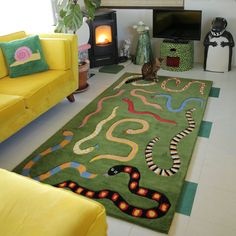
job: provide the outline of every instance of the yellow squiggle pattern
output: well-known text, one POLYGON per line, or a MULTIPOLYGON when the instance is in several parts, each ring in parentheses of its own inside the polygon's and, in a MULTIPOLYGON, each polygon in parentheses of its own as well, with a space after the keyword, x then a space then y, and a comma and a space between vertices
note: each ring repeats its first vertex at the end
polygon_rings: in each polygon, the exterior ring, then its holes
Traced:
POLYGON ((206 85, 204 82, 198 81, 192 81, 186 84, 183 88, 179 89, 171 89, 166 87, 167 83, 172 80, 175 80, 176 81, 176 85, 178 88, 178 86, 181 82, 181 80, 177 78, 168 78, 168 79, 162 82, 161 87, 164 90, 170 92, 182 92, 187 89, 193 84, 195 83, 199 83, 200 85, 199 93, 200 92, 203 96, 204 92, 204 89, 206 85))
POLYGON ((139 91, 151 94, 156 93, 154 92, 149 91, 142 89, 134 89, 132 90, 131 90, 130 94, 133 96, 140 98, 145 105, 147 105, 157 108, 155 109, 163 110, 163 109, 159 104, 153 103, 148 102, 145 96, 137 94, 136 93, 136 92, 140 92, 139 91))
POLYGON ((73 152, 79 155, 86 154, 90 153, 91 152, 96 148, 92 146, 82 150, 80 147, 80 145, 89 140, 92 139, 97 136, 100 132, 104 124, 105 124, 109 121, 113 119, 116 115, 116 110, 120 107, 118 106, 114 108, 111 114, 105 119, 98 123, 93 133, 86 137, 82 139, 75 143, 74 147, 73 148, 73 152))
POLYGON ((124 156, 112 155, 108 154, 100 155, 96 156, 89 161, 92 162, 101 159, 106 159, 117 160, 122 162, 126 162, 132 160, 135 156, 138 151, 138 146, 136 143, 126 139, 115 137, 112 134, 112 133, 116 127, 123 123, 128 122, 136 122, 142 124, 143 127, 135 130, 131 129, 126 130, 126 133, 129 134, 137 134, 142 133, 148 130, 149 128, 149 123, 146 121, 141 119, 131 118, 125 118, 127 119, 122 119, 114 123, 108 130, 106 134, 106 138, 111 141, 127 145, 129 145, 132 149, 128 156, 124 156))

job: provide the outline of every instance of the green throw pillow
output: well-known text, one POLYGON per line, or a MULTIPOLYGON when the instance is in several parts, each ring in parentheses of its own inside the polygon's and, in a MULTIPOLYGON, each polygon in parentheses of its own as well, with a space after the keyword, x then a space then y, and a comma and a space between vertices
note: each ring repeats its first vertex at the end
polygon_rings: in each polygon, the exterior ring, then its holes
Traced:
POLYGON ((4 43, 0 43, 0 46, 3 52, 7 66, 8 66, 9 76, 12 77, 17 77, 25 75, 27 75, 48 70, 48 65, 43 54, 42 48, 40 42, 39 35, 34 35, 36 36, 32 36, 25 38, 4 43))

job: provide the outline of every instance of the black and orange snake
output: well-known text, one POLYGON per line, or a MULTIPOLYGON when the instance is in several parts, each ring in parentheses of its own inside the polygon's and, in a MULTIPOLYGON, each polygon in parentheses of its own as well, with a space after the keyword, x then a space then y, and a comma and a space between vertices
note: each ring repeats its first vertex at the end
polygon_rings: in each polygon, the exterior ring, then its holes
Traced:
POLYGON ((113 203, 120 211, 133 217, 140 218, 154 219, 162 217, 167 214, 171 206, 171 204, 169 200, 164 194, 154 190, 147 188, 138 186, 141 178, 141 175, 139 171, 136 167, 123 165, 118 165, 112 167, 107 171, 106 176, 114 176, 120 173, 125 173, 129 174, 130 179, 129 180, 128 187, 130 192, 136 195, 153 200, 157 203, 157 206, 147 209, 142 208, 134 206, 130 204, 117 192, 107 189, 96 191, 88 189, 80 185, 73 181, 68 180, 54 185, 56 187, 69 189, 74 192, 81 195, 94 199, 110 199, 113 203))

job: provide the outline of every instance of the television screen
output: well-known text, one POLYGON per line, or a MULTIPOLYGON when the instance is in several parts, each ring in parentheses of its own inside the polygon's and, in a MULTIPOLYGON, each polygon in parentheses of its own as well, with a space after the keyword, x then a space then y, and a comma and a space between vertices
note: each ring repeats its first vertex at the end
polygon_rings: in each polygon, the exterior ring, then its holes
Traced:
POLYGON ((153 9, 153 38, 162 38, 176 40, 200 40, 201 36, 201 25, 202 11, 198 10, 169 10, 153 9))

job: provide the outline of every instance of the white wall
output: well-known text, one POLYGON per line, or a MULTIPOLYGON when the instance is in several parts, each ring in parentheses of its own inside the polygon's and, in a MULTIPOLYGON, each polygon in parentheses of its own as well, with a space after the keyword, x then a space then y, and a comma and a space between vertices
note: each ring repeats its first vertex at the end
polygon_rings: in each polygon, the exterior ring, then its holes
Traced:
MULTIPOLYGON (((224 17, 228 22, 227 30, 230 31, 233 36, 235 43, 236 41, 236 0, 185 0, 185 9, 198 10, 202 10, 202 32, 201 41, 194 41, 195 49, 195 54, 194 58, 195 62, 203 62, 204 56, 204 52, 203 41, 206 34, 210 29, 212 19, 216 17, 224 17)), ((150 34, 152 36, 152 10, 124 9, 116 9, 117 13, 118 31, 118 40, 120 45, 124 39, 130 38, 132 43, 132 51, 134 53, 137 41, 137 36, 136 32, 132 28, 133 25, 139 23, 137 22, 141 20, 151 27, 150 34)), ((159 55, 161 39, 152 39, 153 49, 155 55, 159 55)), ((233 56, 232 65, 236 66, 236 46, 233 50, 233 56)))
POLYGON ((22 30, 28 32, 26 33, 48 32, 52 31, 54 22, 52 8, 51 0, 0 0, 0 11, 1 9, 0 18, 0 35, 4 35, 10 33, 22 30))
MULTIPOLYGON (((42 32, 51 31, 54 21, 51 6, 51 0, 10 0, 0 0, 0 9, 2 10, 0 16, 0 35, 20 30, 25 30, 31 32, 42 32)), ((210 29, 212 19, 218 16, 226 18, 228 22, 227 30, 230 31, 234 38, 235 43, 236 41, 236 0, 185 0, 185 9, 193 9, 202 10, 203 14, 202 25, 202 34, 201 41, 195 41, 195 62, 203 62, 204 54, 203 40, 206 34, 210 29)), ((134 53, 137 41, 137 32, 131 27, 141 20, 151 27, 150 34, 152 36, 152 10, 126 9, 117 9, 118 35, 119 46, 121 46, 122 41, 127 38, 131 39, 132 45, 132 52, 134 53)), ((161 39, 152 39, 153 49, 155 55, 159 55, 161 39)), ((232 65, 236 65, 236 46, 233 50, 233 56, 232 65)), ((80 1, 83 6, 83 0, 80 1)))

